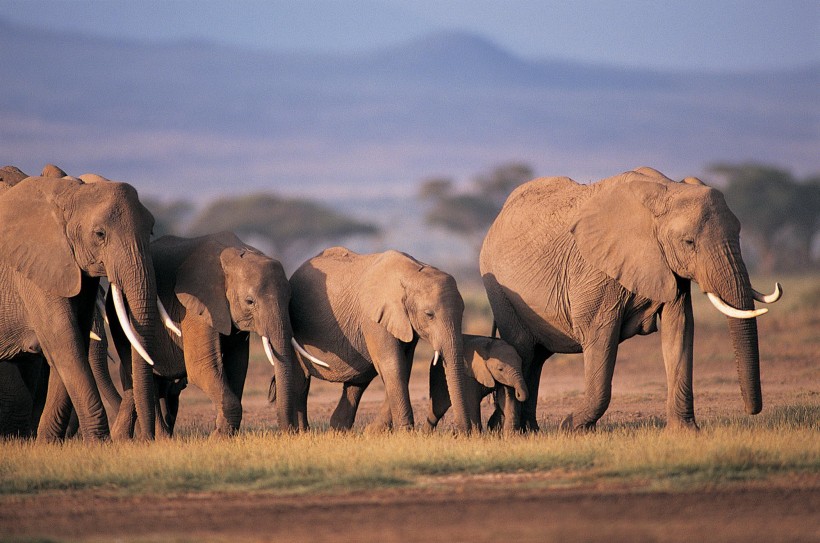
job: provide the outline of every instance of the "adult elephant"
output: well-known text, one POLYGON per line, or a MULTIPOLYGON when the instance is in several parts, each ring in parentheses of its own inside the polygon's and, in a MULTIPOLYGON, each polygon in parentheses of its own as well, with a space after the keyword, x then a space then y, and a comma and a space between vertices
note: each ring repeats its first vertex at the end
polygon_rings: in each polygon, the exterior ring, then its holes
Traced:
MULTIPOLYGON (((278 407, 278 422, 281 429, 295 429, 295 416, 292 405, 292 390, 296 364, 291 341, 292 333, 288 311, 290 286, 280 263, 243 242, 230 231, 194 238, 165 236, 151 243, 151 252, 156 274, 159 297, 167 311, 166 327, 157 324, 157 361, 153 368, 161 398, 171 409, 163 409, 159 420, 165 433, 171 434, 176 413, 176 399, 184 386, 178 387, 183 377, 204 391, 217 409, 215 434, 231 435, 239 429, 242 417, 241 403, 249 360, 249 333, 254 332, 260 336, 269 361, 273 364, 282 401, 278 407)), ((114 428, 114 437, 125 437, 132 434, 135 422, 133 403, 136 393, 131 394, 129 364, 132 353, 117 326, 110 328, 122 362, 123 398, 114 428)))
MULTIPOLYGON (((38 429, 38 440, 56 440, 64 436, 72 405, 76 410, 84 439, 105 439, 110 435, 107 419, 88 361, 90 334, 100 278, 107 277, 123 310, 118 315, 144 358, 151 364, 149 353, 153 348, 153 328, 157 318, 157 302, 153 268, 147 249, 154 218, 139 201, 136 190, 128 184, 108 181, 98 177, 93 182, 67 177, 27 177, 0 192, 0 224, 4 225, 0 239, 0 360, 21 360, 20 355, 43 353, 50 367, 47 397, 38 429)), ((137 363, 140 388, 149 388, 151 371, 148 364, 137 363)), ((139 411, 154 410, 152 400, 138 405, 139 411)))
MULTIPOLYGON (((470 422, 475 427, 481 429, 482 425, 480 404, 482 399, 493 392, 500 393, 504 418, 505 431, 510 432, 517 429, 519 412, 516 402, 525 401, 528 395, 526 384, 522 371, 522 361, 514 348, 501 339, 464 334, 465 369, 468 377, 466 381, 466 397, 470 422)), ((429 377, 430 391, 430 400, 426 423, 428 429, 433 430, 452 404, 443 368, 440 364, 431 364, 429 377)))
POLYGON ((584 353, 585 394, 583 404, 560 423, 563 428, 592 428, 608 408, 618 343, 633 336, 654 333, 660 320, 668 389, 667 426, 697 428, 693 401, 692 378, 694 325, 691 298, 691 281, 695 281, 729 318, 729 327, 746 411, 754 415, 762 410, 756 317, 767 310, 754 310, 754 300, 775 301, 780 295, 779 284, 774 295, 765 299, 753 290, 740 251, 740 225, 720 192, 692 177, 676 183, 652 168, 641 168, 586 186, 565 177, 542 178, 526 183, 512 193, 485 238, 480 257, 480 269, 500 336, 517 349, 523 360, 530 395, 522 410, 523 427, 536 430, 536 403, 542 364, 552 353, 584 353))
POLYGON ((442 358, 455 412, 456 427, 467 433, 471 428, 465 405, 465 365, 461 332, 464 304, 453 277, 398 251, 361 255, 340 246, 326 250, 302 265, 291 277, 292 298, 290 308, 294 335, 304 370, 303 381, 297 380, 295 389, 303 392, 296 407, 300 428, 308 428, 306 400, 310 377, 344 383, 344 392, 331 420, 333 428, 348 428, 352 426, 361 395, 374 376, 379 375, 385 384, 386 402, 382 415, 370 428, 413 428, 414 420, 408 387, 415 347, 420 338, 428 342, 442 358))

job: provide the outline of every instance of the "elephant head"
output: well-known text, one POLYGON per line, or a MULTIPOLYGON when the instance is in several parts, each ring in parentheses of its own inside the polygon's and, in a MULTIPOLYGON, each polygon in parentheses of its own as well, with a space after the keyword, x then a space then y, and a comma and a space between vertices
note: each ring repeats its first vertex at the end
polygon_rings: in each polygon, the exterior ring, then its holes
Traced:
POLYGON ((480 336, 465 336, 465 358, 469 361, 466 367, 467 375, 473 378, 487 388, 494 389, 499 385, 507 386, 515 390, 516 399, 520 402, 526 401, 528 394, 526 383, 522 371, 522 361, 516 350, 503 340, 480 336))
POLYGON ((755 414, 762 410, 756 317, 767 310, 754 310, 754 300, 776 301, 780 294, 779 284, 774 295, 766 298, 753 290, 740 250, 740 223, 727 205, 722 194, 693 177, 677 183, 650 168, 641 168, 599 184, 595 193, 584 203, 572 228, 576 244, 584 260, 619 282, 626 289, 640 296, 659 302, 672 302, 684 288, 688 290, 688 281, 695 281, 716 305, 729 316, 729 325, 745 408, 748 413, 755 414))
POLYGON ((246 332, 253 332, 261 337, 264 350, 274 368, 276 384, 279 389, 277 408, 280 428, 295 428, 294 397, 293 389, 297 361, 291 344, 292 330, 288 309, 290 298, 290 286, 281 263, 245 244, 231 232, 224 232, 210 237, 203 247, 189 255, 178 270, 175 291, 177 298, 187 311, 203 317, 212 328, 223 335, 230 335, 233 328, 246 332))
POLYGON ((421 263, 402 253, 388 250, 380 256, 368 277, 368 283, 360 299, 364 311, 372 320, 382 325, 399 341, 407 343, 413 341, 416 335, 429 343, 437 354, 442 357, 455 415, 456 426, 466 431, 470 429, 465 401, 465 366, 462 327, 464 303, 453 277, 433 267, 421 263))

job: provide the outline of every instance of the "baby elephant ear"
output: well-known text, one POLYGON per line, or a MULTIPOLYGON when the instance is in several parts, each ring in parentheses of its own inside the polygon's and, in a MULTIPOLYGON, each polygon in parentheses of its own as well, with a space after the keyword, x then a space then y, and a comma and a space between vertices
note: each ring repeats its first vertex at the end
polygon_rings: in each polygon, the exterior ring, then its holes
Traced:
MULTIPOLYGON (((495 388, 496 382, 487 365, 487 359, 489 355, 488 345, 484 342, 478 343, 473 342, 474 349, 470 363, 465 365, 466 374, 473 378, 487 388, 495 388)), ((465 342, 465 354, 469 354, 470 343, 465 342)))
POLYGON ((482 358, 476 351, 470 364, 465 367, 467 375, 472 374, 473 378, 487 388, 495 388, 496 382, 489 370, 485 359, 482 358))
POLYGON ((203 244, 187 258, 177 270, 175 293, 178 299, 187 311, 202 318, 221 335, 230 335, 232 323, 227 297, 224 273, 220 257, 221 251, 230 249, 216 243, 209 242, 203 244))
POLYGON ((50 181, 42 178, 29 178, 20 182, 5 192, 0 200, 0 223, 3 233, 0 237, 0 262, 23 275, 44 290, 66 298, 79 294, 81 287, 81 271, 68 240, 62 211, 38 188, 38 184, 50 181))

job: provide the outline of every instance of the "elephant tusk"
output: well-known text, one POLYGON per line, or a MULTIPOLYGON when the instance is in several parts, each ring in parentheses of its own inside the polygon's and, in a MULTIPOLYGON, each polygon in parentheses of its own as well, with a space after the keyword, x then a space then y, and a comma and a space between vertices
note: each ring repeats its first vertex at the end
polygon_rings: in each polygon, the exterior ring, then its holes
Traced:
POLYGON ((720 312, 729 317, 741 319, 755 318, 768 312, 768 308, 764 308, 753 310, 740 310, 730 306, 720 299, 720 297, 710 292, 706 293, 710 301, 720 312))
POLYGON ((775 289, 773 293, 768 295, 765 295, 753 289, 753 296, 755 300, 764 303, 773 303, 779 300, 783 293, 781 284, 778 282, 776 282, 775 289))
POLYGON ((91 331, 90 334, 90 338, 95 341, 102 341, 102 339, 98 334, 93 331, 91 331))
POLYGON ((313 356, 309 353, 297 342, 295 338, 291 338, 291 342, 294 347, 299 353, 310 361, 314 364, 324 367, 329 369, 331 367, 328 364, 313 356))
POLYGON ((432 365, 435 366, 436 366, 439 360, 440 356, 440 353, 437 349, 434 353, 434 356, 432 361, 432 365))
POLYGON ((138 353, 149 365, 153 366, 154 362, 137 339, 136 334, 131 324, 127 314, 122 294, 118 287, 112 283, 111 286, 111 291, 117 316, 123 331, 131 344, 138 353))
POLYGON ((182 334, 181 331, 174 322, 166 310, 159 297, 157 297, 158 308, 160 316, 163 321, 165 325, 169 330, 173 332, 180 338, 182 334))
POLYGON ((262 336, 262 342, 264 351, 271 365, 275 367, 275 362, 273 354, 272 347, 269 340, 267 336, 262 336))

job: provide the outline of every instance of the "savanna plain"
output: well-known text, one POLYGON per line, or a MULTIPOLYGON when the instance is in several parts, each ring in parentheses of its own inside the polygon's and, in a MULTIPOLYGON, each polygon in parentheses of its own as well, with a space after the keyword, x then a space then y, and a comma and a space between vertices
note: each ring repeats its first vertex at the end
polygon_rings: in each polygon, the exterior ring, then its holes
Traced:
MULTIPOLYGON (((725 318, 715 312, 702 295, 695 295, 695 407, 700 433, 664 431, 666 388, 659 334, 629 340, 620 346, 610 407, 594 432, 570 435, 557 431, 558 423, 583 397, 583 363, 580 355, 555 355, 545 364, 538 401, 541 433, 524 435, 452 435, 447 415, 433 434, 420 431, 372 435, 362 431, 383 400, 383 389, 376 381, 365 394, 353 432, 335 433, 327 425, 341 390, 340 385, 313 380, 308 405, 312 431, 301 434, 280 434, 267 394, 272 369, 261 352, 253 351, 245 393, 242 429, 234 438, 209 438, 215 415, 206 396, 192 386, 183 392, 176 436, 170 440, 90 445, 76 439, 52 446, 12 440, 0 442, 0 539, 7 541, 470 541, 820 541, 820 279, 815 275, 782 279, 785 296, 758 320, 764 409, 759 416, 744 415, 725 318)), ((420 343, 410 382, 417 427, 427 413, 430 351, 420 343)), ((489 334, 492 321, 483 291, 476 286, 461 286, 466 301, 465 332, 489 334)), ((754 285, 773 285, 769 278, 756 277, 754 285)))

